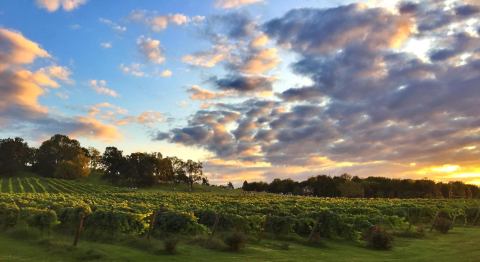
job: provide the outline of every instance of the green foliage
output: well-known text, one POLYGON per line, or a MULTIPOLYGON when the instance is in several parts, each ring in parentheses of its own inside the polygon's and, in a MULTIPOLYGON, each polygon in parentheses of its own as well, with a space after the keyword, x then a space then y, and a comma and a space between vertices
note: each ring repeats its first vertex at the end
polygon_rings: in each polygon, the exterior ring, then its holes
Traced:
POLYGON ((441 210, 438 214, 433 223, 433 228, 439 232, 445 234, 453 227, 453 222, 449 213, 447 212, 449 211, 441 210))
POLYGON ((12 227, 16 225, 17 223, 20 211, 19 207, 15 204, 9 203, 0 203, 0 227, 5 228, 12 227))
POLYGON ((119 234, 134 234, 139 235, 145 232, 147 225, 145 222, 145 216, 129 212, 108 210, 96 210, 86 218, 85 225, 86 231, 90 236, 95 237, 109 237, 113 238, 119 234))
POLYGON ((165 251, 169 254, 176 254, 177 252, 177 246, 179 242, 180 241, 176 238, 168 238, 164 240, 164 247, 165 251))
POLYGON ((206 227, 196 222, 199 220, 195 217, 193 213, 185 212, 167 211, 163 211, 157 215, 155 223, 155 232, 157 236, 162 236, 172 234, 187 234, 192 235, 199 234, 207 232, 206 227))
POLYGON ((244 248, 247 239, 246 237, 243 233, 239 232, 234 232, 227 235, 224 240, 225 244, 228 246, 230 251, 237 252, 244 248))
POLYGON ((378 225, 375 225, 368 230, 365 235, 365 239, 367 242, 368 246, 375 249, 386 250, 391 249, 392 245, 393 237, 382 227, 378 225))

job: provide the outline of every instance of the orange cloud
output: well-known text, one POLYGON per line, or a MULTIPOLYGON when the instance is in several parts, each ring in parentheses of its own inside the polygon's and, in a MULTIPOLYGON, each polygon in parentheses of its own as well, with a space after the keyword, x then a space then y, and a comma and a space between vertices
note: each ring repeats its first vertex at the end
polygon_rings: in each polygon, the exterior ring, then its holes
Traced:
POLYGON ((218 0, 214 3, 217 8, 228 9, 238 8, 243 6, 263 2, 263 0, 218 0))
POLYGON ((249 58, 241 70, 245 73, 250 74, 261 74, 271 70, 275 68, 280 62, 277 52, 277 48, 267 48, 269 49, 264 49, 257 52, 253 54, 253 56, 249 58))
POLYGON ((50 57, 50 54, 39 46, 38 44, 24 37, 21 33, 3 28, 0 28, 0 70, 4 69, 9 66, 13 65, 28 64, 32 63, 36 58, 43 58, 50 57))
POLYGON ((115 126, 102 123, 95 118, 87 117, 79 117, 76 119, 79 123, 79 127, 68 135, 75 136, 82 136, 101 140, 108 141, 114 141, 123 137, 119 132, 115 126))

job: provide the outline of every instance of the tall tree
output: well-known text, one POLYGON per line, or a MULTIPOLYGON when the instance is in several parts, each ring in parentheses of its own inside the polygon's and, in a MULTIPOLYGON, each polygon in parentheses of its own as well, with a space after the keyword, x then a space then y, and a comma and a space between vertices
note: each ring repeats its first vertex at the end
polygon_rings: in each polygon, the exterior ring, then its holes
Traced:
POLYGON ((17 137, 13 139, 9 138, 0 140, 0 176, 13 176, 17 173, 25 170, 33 164, 34 150, 30 148, 26 142, 21 138, 17 137))
POLYGON ((88 157, 86 151, 82 148, 77 140, 68 138, 68 136, 57 134, 52 137, 48 140, 43 142, 37 152, 37 162, 35 168, 42 176, 50 177, 55 176, 63 178, 72 178, 84 176, 89 174, 88 163, 88 157), (68 171, 68 174, 61 171, 68 171))
POLYGON ((203 174, 203 165, 201 162, 197 162, 190 160, 188 160, 185 164, 185 170, 188 175, 188 182, 190 186, 190 191, 193 191, 193 184, 197 182, 202 180, 203 174))

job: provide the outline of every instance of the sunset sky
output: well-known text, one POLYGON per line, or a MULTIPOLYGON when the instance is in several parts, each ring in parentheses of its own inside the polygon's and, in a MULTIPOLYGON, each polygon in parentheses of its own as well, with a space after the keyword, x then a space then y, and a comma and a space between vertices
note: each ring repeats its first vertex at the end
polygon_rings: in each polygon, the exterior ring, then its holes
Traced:
POLYGON ((67 134, 79 140, 83 146, 94 146, 103 151, 106 146, 114 145, 128 153, 139 151, 158 151, 166 155, 205 161, 205 171, 213 183, 271 180, 278 177, 300 180, 318 174, 339 175, 346 172, 358 176, 385 176, 399 178, 427 178, 439 181, 459 180, 480 185, 480 0, 368 1, 270 0, 34 0, 2 0, 0 4, 0 138, 22 136, 33 146, 56 133, 67 134))

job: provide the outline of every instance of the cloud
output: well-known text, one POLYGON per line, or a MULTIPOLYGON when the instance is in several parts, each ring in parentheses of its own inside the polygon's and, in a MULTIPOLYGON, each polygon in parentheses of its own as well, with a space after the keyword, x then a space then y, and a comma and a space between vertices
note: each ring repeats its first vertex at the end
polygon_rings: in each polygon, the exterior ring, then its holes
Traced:
POLYGON ((173 74, 173 72, 172 71, 167 69, 168 70, 163 70, 162 73, 161 71, 159 75, 162 77, 167 78, 172 76, 173 74))
POLYGON ((227 45, 217 44, 219 45, 215 45, 211 51, 207 51, 197 52, 193 54, 183 56, 182 59, 183 62, 194 66, 207 68, 211 68, 215 66, 219 63, 229 58, 232 47, 227 45))
POLYGON ((120 25, 114 22, 109 19, 103 18, 99 18, 99 21, 104 24, 110 27, 115 31, 118 33, 123 33, 127 31, 127 27, 125 26, 120 25))
POLYGON ((62 117, 50 113, 47 106, 40 104, 39 99, 53 88, 59 89, 62 83, 69 84, 73 82, 70 78, 71 72, 68 68, 56 65, 45 66, 32 71, 21 67, 25 65, 31 65, 39 58, 50 58, 49 54, 36 43, 24 37, 21 33, 11 30, 0 28, 0 42, 2 46, 0 57, 0 95, 0 126, 6 126, 19 132, 27 132, 29 136, 39 137, 56 133, 63 133, 89 137, 97 139, 114 139, 120 136, 115 127, 104 124, 92 118, 79 116, 75 117, 62 117))
POLYGON ((148 37, 140 36, 137 40, 137 46, 140 53, 144 56, 147 61, 157 64, 161 64, 165 62, 165 58, 161 44, 159 40, 153 39, 148 37))
POLYGON ((224 78, 213 78, 209 81, 213 82, 218 89, 228 91, 228 90, 242 92, 255 92, 272 91, 272 84, 275 79, 267 77, 259 76, 249 76, 235 75, 231 75, 224 78))
POLYGON ((145 111, 136 116, 127 116, 122 118, 115 122, 118 125, 125 125, 134 123, 143 125, 148 126, 149 126, 166 121, 166 118, 163 113, 154 111, 145 111))
POLYGON ((243 63, 240 69, 243 73, 252 74, 262 74, 267 72, 277 67, 280 62, 277 52, 277 48, 266 48, 268 49, 263 49, 253 53, 243 63))
MULTIPOLYGON (((233 54, 226 66, 227 76, 213 77, 208 82, 221 92, 235 92, 242 99, 214 104, 191 115, 186 124, 158 133, 157 139, 206 149, 225 161, 240 161, 242 166, 228 167, 218 162, 209 166, 206 171, 214 175, 218 181, 245 176, 261 179, 292 176, 298 179, 321 173, 338 174, 345 172, 361 175, 383 175, 414 178, 429 176, 435 179, 473 181, 474 165, 478 166, 480 118, 476 109, 480 96, 480 62, 479 35, 470 31, 467 17, 475 16, 477 9, 457 3, 447 9, 442 1, 426 1, 409 7, 401 6, 399 11, 356 4, 324 9, 308 8, 289 11, 285 15, 266 22, 248 33, 230 34, 230 30, 208 34, 214 39, 228 35, 230 43, 241 47, 242 55, 233 54), (248 96, 248 93, 273 89, 274 77, 261 75, 270 67, 251 67, 259 70, 243 70, 260 50, 268 50, 271 43, 291 54, 294 59, 290 66, 292 73, 309 80, 281 91, 275 99, 248 96), (404 47, 411 39, 430 38, 432 43, 425 52, 431 55, 423 61, 404 47), (252 45, 252 41, 265 33, 270 41, 262 45, 252 45), (455 164, 458 169, 446 174, 437 168, 455 164), (250 163, 265 163, 261 168, 250 163)), ((191 88, 187 91, 198 100, 216 99, 216 92, 198 88, 191 88)))
POLYGON ((227 92, 215 92, 205 89, 204 89, 197 85, 193 85, 189 88, 188 88, 187 92, 190 93, 190 99, 193 100, 201 100, 199 101, 208 100, 212 100, 225 97, 229 95, 227 92))
POLYGON ((111 42, 104 42, 100 43, 100 46, 105 49, 109 49, 113 47, 112 46, 111 42))
POLYGON ((109 123, 119 126, 129 125, 134 124, 140 124, 145 126, 149 126, 166 121, 166 118, 163 113, 155 111, 144 111, 137 115, 133 115, 129 114, 128 110, 118 106, 105 102, 103 103, 95 104, 89 107, 88 108, 88 118, 100 119, 109 123))
POLYGON ((0 70, 5 68, 9 66, 17 65, 28 64, 32 63, 35 59, 40 58, 46 58, 50 57, 50 54, 39 46, 38 44, 24 37, 21 33, 16 31, 3 28, 0 28, 0 70))
POLYGON ((42 8, 47 10, 49 12, 54 12, 61 8, 65 11, 70 12, 68 11, 72 11, 87 2, 87 0, 36 0, 37 5, 42 8))
POLYGON ((262 0, 216 0, 215 3, 215 7, 224 9, 228 9, 239 8, 244 6, 259 3, 264 1, 262 0))
POLYGON ((133 63, 129 65, 120 64, 120 70, 125 74, 129 74, 138 77, 142 77, 146 76, 146 74, 142 69, 142 65, 138 63, 133 63))
POLYGON ((197 16, 189 17, 183 14, 179 13, 164 15, 159 15, 155 13, 157 12, 152 12, 144 10, 135 10, 130 13, 129 18, 132 22, 142 23, 148 26, 152 31, 156 32, 160 32, 168 28, 169 25, 172 24, 179 26, 183 26, 187 25, 191 23, 196 24, 203 22, 205 18, 204 16, 197 16))
POLYGON ((90 86, 96 93, 113 97, 118 97, 118 93, 114 90, 106 86, 107 84, 108 83, 104 80, 90 80, 89 83, 90 86))

